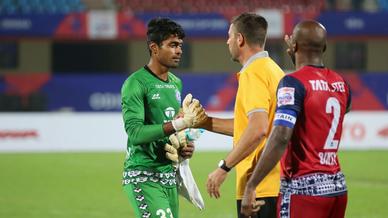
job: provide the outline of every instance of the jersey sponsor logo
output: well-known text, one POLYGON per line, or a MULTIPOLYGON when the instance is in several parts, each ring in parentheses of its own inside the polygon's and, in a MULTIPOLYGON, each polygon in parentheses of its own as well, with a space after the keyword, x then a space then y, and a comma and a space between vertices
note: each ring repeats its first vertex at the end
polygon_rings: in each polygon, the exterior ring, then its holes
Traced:
POLYGON ((169 118, 171 120, 174 118, 175 114, 175 109, 173 107, 169 107, 165 109, 164 112, 167 118, 169 118))
POLYGON ((176 88, 176 86, 172 84, 157 84, 156 83, 155 88, 160 89, 167 88, 168 89, 172 89, 176 88))
POLYGON ((295 88, 291 87, 283 87, 278 90, 278 95, 277 100, 278 106, 289 105, 293 105, 295 100, 295 95, 294 97, 295 92, 295 88))
POLYGON ((158 93, 156 93, 152 95, 152 99, 155 100, 160 99, 160 94, 158 93))
POLYGON ((334 82, 330 84, 326 81, 322 80, 309 80, 309 82, 313 91, 318 91, 337 92, 345 92, 345 83, 341 81, 335 82, 334 82))
POLYGON ((180 94, 179 90, 175 90, 175 94, 176 100, 177 100, 180 105, 181 103, 181 92, 180 94))

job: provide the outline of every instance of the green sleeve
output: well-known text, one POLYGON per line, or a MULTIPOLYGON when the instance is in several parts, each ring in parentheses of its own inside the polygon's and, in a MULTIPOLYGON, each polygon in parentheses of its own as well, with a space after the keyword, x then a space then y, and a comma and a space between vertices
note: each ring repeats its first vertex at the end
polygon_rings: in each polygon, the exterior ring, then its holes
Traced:
POLYGON ((124 122, 125 130, 128 136, 128 138, 131 144, 136 145, 148 143, 155 141, 165 136, 163 129, 163 124, 148 125, 144 125, 144 121, 145 113, 144 107, 145 87, 141 85, 139 81, 133 78, 128 78, 124 84, 121 91, 122 99, 122 111, 124 122))

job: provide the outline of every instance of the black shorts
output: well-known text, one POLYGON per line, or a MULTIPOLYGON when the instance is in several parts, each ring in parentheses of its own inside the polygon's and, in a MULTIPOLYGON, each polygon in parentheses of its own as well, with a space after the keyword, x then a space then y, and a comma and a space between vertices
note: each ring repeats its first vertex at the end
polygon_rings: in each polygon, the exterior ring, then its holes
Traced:
MULTIPOLYGON (((276 218, 277 216, 277 201, 278 197, 267 197, 263 198, 256 198, 256 200, 263 200, 265 201, 265 205, 261 207, 259 211, 257 212, 256 216, 250 216, 253 218, 276 218)), ((241 212, 241 200, 237 200, 237 210, 238 218, 245 218, 245 217, 241 212)))

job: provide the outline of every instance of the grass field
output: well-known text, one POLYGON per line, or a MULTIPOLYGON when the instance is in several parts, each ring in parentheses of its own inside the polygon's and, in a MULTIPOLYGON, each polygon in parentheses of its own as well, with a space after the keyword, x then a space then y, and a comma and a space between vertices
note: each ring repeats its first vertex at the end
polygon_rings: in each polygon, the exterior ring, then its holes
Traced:
MULTIPOLYGON (((0 154, 0 218, 92 218, 107 217, 111 218, 134 217, 128 202, 121 188, 121 178, 122 162, 124 157, 124 153, 76 153, 0 154)), ((388 200, 388 151, 342 151, 340 155, 340 161, 347 180, 349 191, 349 198, 346 218, 383 218, 388 217, 388 208, 385 204, 388 200)), ((218 160, 224 157, 226 153, 218 152, 197 152, 191 162, 192 169, 205 201, 206 207, 205 211, 199 211, 181 198, 181 218, 188 218, 195 217, 222 218, 235 217, 234 182, 234 172, 229 175, 221 190, 221 200, 209 199, 205 190, 206 177, 215 167, 218 160)))

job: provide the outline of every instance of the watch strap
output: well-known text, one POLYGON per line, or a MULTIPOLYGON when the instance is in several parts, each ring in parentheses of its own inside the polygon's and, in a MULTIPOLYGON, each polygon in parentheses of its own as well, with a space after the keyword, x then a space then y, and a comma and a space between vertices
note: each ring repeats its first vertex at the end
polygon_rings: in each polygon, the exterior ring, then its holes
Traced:
POLYGON ((219 167, 227 172, 228 172, 232 169, 228 167, 227 168, 225 160, 222 160, 222 163, 219 167))

